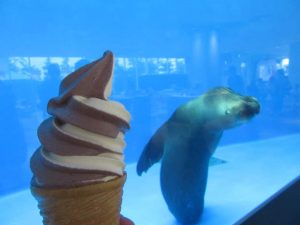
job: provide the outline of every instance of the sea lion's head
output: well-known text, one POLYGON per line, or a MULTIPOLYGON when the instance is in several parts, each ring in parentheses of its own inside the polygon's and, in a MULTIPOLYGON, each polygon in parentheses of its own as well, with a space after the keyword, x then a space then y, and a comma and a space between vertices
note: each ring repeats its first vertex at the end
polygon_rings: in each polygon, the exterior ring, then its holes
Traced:
POLYGON ((208 114, 210 119, 207 122, 207 126, 214 128, 223 129, 227 129, 232 128, 238 126, 247 122, 260 112, 260 105, 257 99, 253 97, 249 96, 243 96, 233 91, 232 89, 223 87, 219 87, 210 90, 204 95, 203 100, 208 114))

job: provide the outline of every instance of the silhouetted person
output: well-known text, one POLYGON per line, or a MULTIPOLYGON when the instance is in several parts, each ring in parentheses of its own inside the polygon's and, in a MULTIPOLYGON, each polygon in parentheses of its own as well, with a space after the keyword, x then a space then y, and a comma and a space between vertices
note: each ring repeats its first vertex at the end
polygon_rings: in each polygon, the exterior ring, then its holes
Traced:
POLYGON ((249 85, 247 87, 247 95, 256 97, 257 99, 259 95, 258 79, 253 79, 249 85))
POLYGON ((291 92, 292 98, 292 111, 296 116, 299 115, 300 115, 300 109, 299 111, 300 103, 300 84, 298 83, 297 82, 291 92))
POLYGON ((236 69, 235 67, 230 67, 228 71, 228 78, 227 83, 230 88, 237 92, 241 94, 244 93, 244 83, 242 77, 237 74, 236 69))
POLYGON ((39 88, 40 109, 43 113, 43 117, 47 117, 47 104, 50 98, 54 97, 58 95, 59 85, 61 77, 61 72, 58 64, 55 63, 51 63, 46 66, 46 75, 39 88))
POLYGON ((11 191, 15 191, 15 189, 19 189, 26 184, 23 179, 23 175, 24 169, 27 165, 25 161, 26 159, 26 151, 27 151, 25 142, 23 129, 19 120, 18 115, 16 109, 16 104, 15 97, 10 87, 0 80, 0 127, 0 164, 1 168, 0 171, 0 195, 6 192, 11 191))
POLYGON ((279 112, 279 113, 283 110, 284 102, 285 97, 289 94, 291 87, 290 83, 287 76, 285 76, 284 71, 283 69, 279 69, 274 76, 271 77, 269 81, 270 86, 270 90, 272 105, 274 111, 272 112, 279 112))
POLYGON ((265 103, 267 97, 268 91, 266 86, 266 82, 261 79, 261 78, 257 78, 253 80, 252 81, 248 86, 247 89, 247 95, 256 97, 261 103, 265 103))

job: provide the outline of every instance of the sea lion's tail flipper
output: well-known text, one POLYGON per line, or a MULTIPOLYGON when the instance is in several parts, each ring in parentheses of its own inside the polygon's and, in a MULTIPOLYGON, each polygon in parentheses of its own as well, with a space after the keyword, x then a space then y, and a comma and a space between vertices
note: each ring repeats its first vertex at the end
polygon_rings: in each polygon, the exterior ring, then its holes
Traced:
POLYGON ((140 175, 144 172, 148 172, 147 171, 150 167, 161 159, 163 154, 164 148, 164 143, 165 137, 167 130, 167 125, 165 124, 159 128, 149 141, 145 147, 138 161, 137 166, 137 174, 140 175))

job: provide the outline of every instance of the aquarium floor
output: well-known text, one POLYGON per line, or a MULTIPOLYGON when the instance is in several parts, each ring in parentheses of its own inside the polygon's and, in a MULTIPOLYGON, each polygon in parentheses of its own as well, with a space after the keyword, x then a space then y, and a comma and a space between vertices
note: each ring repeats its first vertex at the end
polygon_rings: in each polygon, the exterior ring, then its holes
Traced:
MULTIPOLYGON (((276 192, 294 178, 299 175, 300 169, 300 151, 298 150, 300 145, 300 134, 287 136, 267 140, 220 147, 215 154, 217 158, 225 160, 226 163, 221 164, 210 167, 208 184, 207 188, 205 210, 200 224, 230 225, 236 222, 276 192)), ((138 177, 135 172, 135 164, 131 164, 127 166, 128 178, 124 190, 122 213, 135 221, 136 225, 175 225, 177 224, 167 208, 161 194, 159 184, 159 165, 154 166, 149 172, 141 177, 138 177)), ((37 209, 35 200, 32 198, 29 190, 23 191, 0 198, 0 218, 1 224, 10 225, 41 225, 42 223, 37 209)))

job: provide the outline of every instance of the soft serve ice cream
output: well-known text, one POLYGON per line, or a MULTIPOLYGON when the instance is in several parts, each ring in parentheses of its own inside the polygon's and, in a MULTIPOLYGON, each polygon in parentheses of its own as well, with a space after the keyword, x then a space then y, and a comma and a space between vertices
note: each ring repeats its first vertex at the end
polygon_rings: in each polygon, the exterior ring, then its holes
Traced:
POLYGON ((106 182, 124 174, 124 159, 123 150, 125 146, 124 133, 129 127, 130 115, 121 103, 107 100, 111 93, 111 89, 113 69, 113 54, 107 51, 102 58, 83 67, 66 77, 60 85, 59 96, 49 100, 48 107, 48 113, 52 116, 41 123, 38 129, 38 136, 42 146, 33 155, 31 161, 31 168, 34 175, 32 182, 33 185, 43 187, 72 187, 99 182, 106 182))

